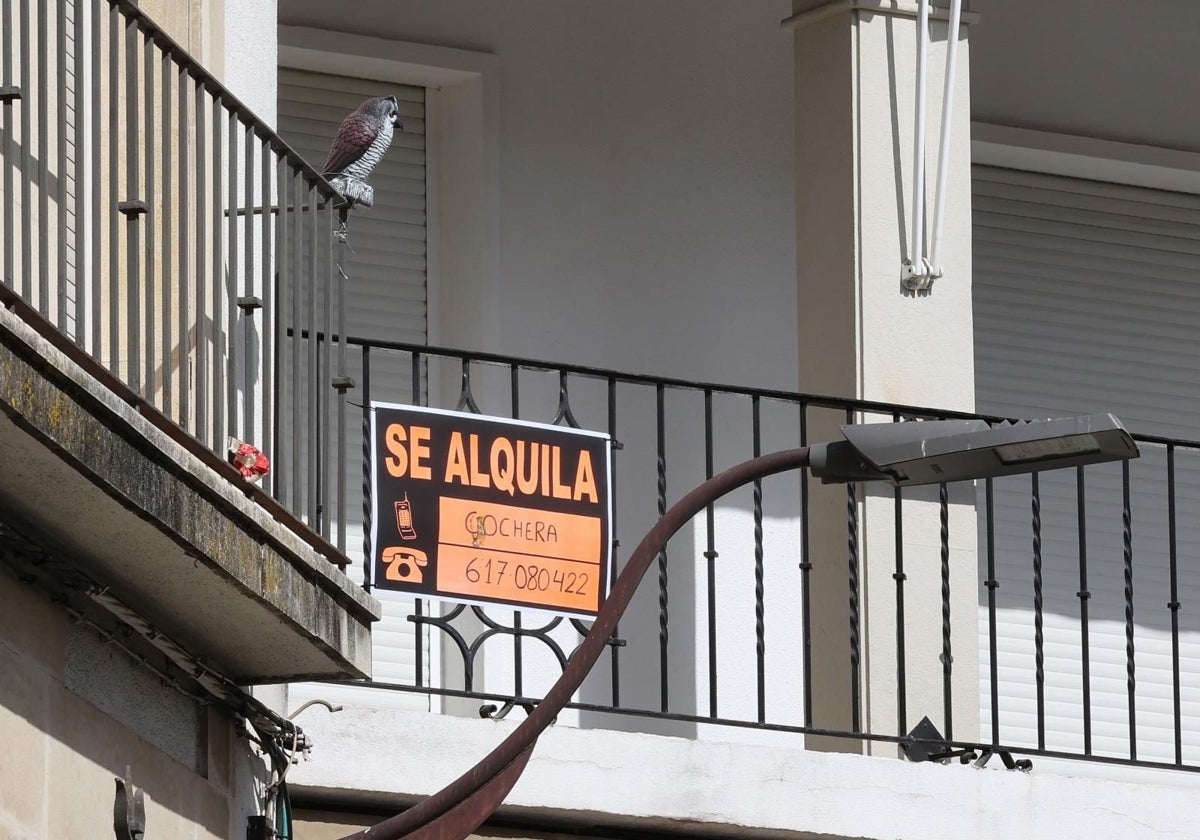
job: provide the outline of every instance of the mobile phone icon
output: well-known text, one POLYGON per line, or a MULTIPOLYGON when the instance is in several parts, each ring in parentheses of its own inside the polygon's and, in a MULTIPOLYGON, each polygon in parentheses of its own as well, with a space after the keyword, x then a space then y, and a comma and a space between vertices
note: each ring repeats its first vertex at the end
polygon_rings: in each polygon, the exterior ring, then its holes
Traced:
POLYGON ((398 530, 401 537, 406 540, 416 539, 417 535, 413 523, 413 519, 412 506, 407 497, 405 492, 404 499, 394 502, 398 530))

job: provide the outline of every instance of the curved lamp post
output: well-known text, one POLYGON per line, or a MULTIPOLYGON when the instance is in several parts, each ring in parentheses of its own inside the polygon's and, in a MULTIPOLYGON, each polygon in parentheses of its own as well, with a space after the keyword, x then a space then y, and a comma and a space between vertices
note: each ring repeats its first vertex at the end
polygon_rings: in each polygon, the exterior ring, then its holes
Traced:
POLYGON ((588 633, 557 682, 523 722, 503 742, 460 777, 414 807, 342 840, 462 840, 480 826, 499 806, 522 774, 537 740, 578 689, 600 655, 647 569, 671 536, 710 503, 752 480, 806 466, 825 483, 882 480, 901 486, 984 478, 1138 457, 1137 446, 1115 416, 1106 414, 1066 419, 991 425, 981 420, 954 420, 842 426, 845 441, 783 451, 748 460, 715 476, 686 494, 658 520, 633 552, 588 633))

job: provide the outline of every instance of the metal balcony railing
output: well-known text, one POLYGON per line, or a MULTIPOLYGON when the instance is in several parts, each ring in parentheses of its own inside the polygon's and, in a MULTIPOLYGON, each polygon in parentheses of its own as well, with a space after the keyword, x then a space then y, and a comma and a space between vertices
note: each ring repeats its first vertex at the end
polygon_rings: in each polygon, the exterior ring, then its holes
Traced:
MULTIPOLYGON (((607 667, 597 667, 572 705, 586 721, 631 715, 656 730, 686 734, 712 724, 903 745, 922 715, 930 716, 950 751, 1028 755, 1200 771, 1200 687, 1187 665, 1200 650, 1200 626, 1189 611, 1200 591, 1200 572, 1190 560, 1200 531, 1200 443, 1135 434, 1143 454, 1137 461, 905 491, 872 485, 820 488, 798 473, 761 480, 708 509, 671 541, 642 585, 611 643, 607 667), (831 674, 844 685, 845 714, 830 716, 818 698, 831 674), (814 547, 818 517, 839 519, 840 548, 814 547), (819 616, 832 591, 841 605, 835 623, 819 616), (951 557, 970 553, 968 574, 951 557), (871 680, 875 710, 869 713, 865 687, 871 680), (866 674, 869 643, 877 660, 866 674)), ((639 540, 666 506, 715 472, 759 454, 827 440, 842 422, 892 422, 977 415, 622 373, 618 371, 348 337, 348 357, 362 400, 429 405, 606 431, 614 437, 615 567, 621 567, 621 542, 639 540)), ((485 701, 484 712, 537 703, 588 629, 586 622, 497 609, 416 602, 404 612, 417 631, 411 642, 412 673, 371 683, 379 689, 485 701)), ((346 491, 336 501, 352 554, 358 555, 366 477, 362 437, 353 434, 339 455, 346 491)), ((362 564, 362 580, 370 587, 371 566, 362 564)))
MULTIPOLYGON (((315 343, 295 353, 287 329, 334 331, 342 294, 332 262, 337 195, 323 177, 129 0, 0 0, 0 228, 3 284, 136 395, 222 458, 230 437, 250 442, 274 457, 281 433, 312 453, 332 406, 332 345, 315 343), (324 388, 281 389, 276 372, 285 369, 324 388), (287 422, 281 424, 280 396, 287 394, 287 422)), ((319 461, 305 461, 301 480, 277 494, 314 530, 328 535, 319 461)), ((274 475, 265 478, 264 490, 276 492, 274 475)))

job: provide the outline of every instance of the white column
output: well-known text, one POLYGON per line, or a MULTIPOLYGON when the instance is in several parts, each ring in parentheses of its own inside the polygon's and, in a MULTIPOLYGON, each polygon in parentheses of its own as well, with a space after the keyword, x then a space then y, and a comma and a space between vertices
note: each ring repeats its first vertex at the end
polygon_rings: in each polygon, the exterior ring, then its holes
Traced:
POLYGON ((222 82, 261 119, 273 127, 276 123, 277 101, 278 34, 276 0, 223 0, 223 67, 222 82))
MULTIPOLYGON (((906 291, 900 276, 911 242, 913 143, 917 42, 916 3, 905 0, 794 0, 794 16, 784 23, 794 32, 797 136, 800 389, 805 392, 961 410, 974 408, 969 133, 969 59, 966 25, 961 26, 946 214, 940 251, 944 274, 927 293, 906 291)), ((891 487, 860 485, 857 498, 861 717, 862 731, 897 735, 896 547, 894 501, 891 487)), ((811 485, 810 540, 812 562, 813 726, 844 730, 851 728, 849 536, 846 487, 811 485)), ((942 687, 941 524, 937 488, 904 492, 903 525, 906 690, 906 731, 927 714, 945 735, 942 687)), ((959 486, 951 496, 949 510, 950 575, 953 664, 953 735, 960 739, 975 739, 978 731, 978 687, 976 539, 973 489, 959 486)), ((946 11, 937 8, 932 16, 927 80, 927 219, 932 212, 947 38, 946 11)), ((838 438, 842 412, 812 410, 808 435, 813 442, 838 438)), ((859 751, 859 742, 809 737, 811 747, 859 751)), ((895 754, 895 747, 881 744, 873 753, 895 754)), ((891 420, 890 416, 866 416, 862 421, 891 420)))

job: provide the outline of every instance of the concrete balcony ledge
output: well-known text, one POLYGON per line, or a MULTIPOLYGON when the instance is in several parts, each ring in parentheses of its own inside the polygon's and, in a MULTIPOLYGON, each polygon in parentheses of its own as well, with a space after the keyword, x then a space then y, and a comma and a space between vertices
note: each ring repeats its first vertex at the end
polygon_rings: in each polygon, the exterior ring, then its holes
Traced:
MULTIPOLYGON (((1184 839, 1200 836, 1195 785, 1172 786, 1150 773, 1146 783, 1062 774, 1073 769, 1036 760, 1031 774, 1001 770, 999 760, 982 769, 960 764, 911 763, 897 759, 805 750, 798 734, 744 731, 757 743, 694 739, 554 725, 541 737, 527 768, 499 812, 507 823, 612 837, 636 831, 711 838, 926 840, 933 837, 1080 840, 1123 837, 1184 839)), ((295 766, 287 778, 294 802, 302 809, 340 808, 376 814, 402 809, 442 788, 498 744, 520 721, 494 721, 359 707, 305 719, 305 732, 322 745, 320 759, 295 766)))
POLYGON ((357 678, 371 674, 371 623, 379 619, 381 606, 296 532, 275 519, 240 486, 169 435, 17 315, 0 306, 0 514, 19 521, 169 637, 241 685, 309 678, 357 678))

